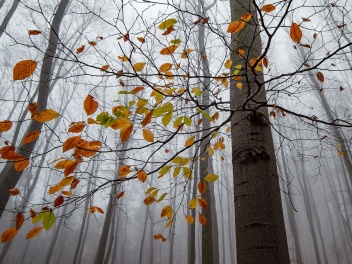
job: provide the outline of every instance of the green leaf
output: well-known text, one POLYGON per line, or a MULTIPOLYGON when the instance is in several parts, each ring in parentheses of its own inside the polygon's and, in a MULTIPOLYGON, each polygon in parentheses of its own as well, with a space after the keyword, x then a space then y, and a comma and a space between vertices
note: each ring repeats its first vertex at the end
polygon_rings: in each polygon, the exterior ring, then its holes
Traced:
POLYGON ((172 112, 168 112, 170 113, 165 114, 162 119, 162 123, 164 127, 165 127, 169 124, 171 120, 173 115, 172 112))
POLYGON ((171 168, 171 166, 164 166, 164 167, 160 169, 159 173, 161 174, 159 175, 165 175, 171 168))
POLYGON ((48 212, 43 220, 43 226, 45 230, 49 230, 53 225, 55 222, 56 218, 54 213, 50 211, 48 211, 48 212))
POLYGON ((211 174, 207 175, 204 179, 205 181, 210 182, 216 182, 214 181, 218 180, 218 176, 215 174, 211 174))
POLYGON ((173 39, 175 40, 171 40, 170 43, 173 44, 177 45, 181 44, 181 40, 179 39, 173 39))
POLYGON ((181 116, 177 118, 174 122, 174 127, 178 127, 182 122, 183 118, 183 116, 181 116))
POLYGON ((156 189, 155 187, 151 187, 144 193, 147 194, 153 191, 153 190, 157 190, 156 189))
POLYGON ((236 65, 235 68, 237 70, 234 71, 234 75, 237 75, 240 71, 242 69, 242 65, 236 65))
POLYGON ((161 202, 163 199, 164 201, 164 199, 168 193, 163 193, 157 201, 157 203, 161 202))
POLYGON ((185 125, 190 126, 192 125, 192 119, 188 117, 184 116, 184 121, 185 125))
POLYGON ((160 30, 164 30, 176 24, 177 22, 178 21, 174 18, 169 18, 171 19, 168 19, 161 23, 158 27, 160 30))
POLYGON ((44 218, 47 214, 48 213, 50 212, 48 211, 44 211, 39 213, 32 219, 32 223, 36 223, 44 219, 44 218))
POLYGON ((190 162, 190 158, 183 158, 178 156, 176 157, 172 160, 172 163, 184 166, 188 164, 190 162))
POLYGON ((99 114, 96 119, 98 121, 103 125, 104 125, 105 128, 109 128, 108 127, 116 122, 116 119, 108 114, 107 112, 103 112, 99 114))
POLYGON ((203 116, 207 118, 209 121, 213 121, 213 120, 209 114, 205 111, 200 109, 201 108, 196 108, 196 111, 202 114, 203 114, 203 116))
POLYGON ((176 167, 173 173, 173 178, 177 177, 179 175, 181 168, 182 167, 176 167))
POLYGON ((195 87, 193 88, 192 88, 191 92, 194 93, 195 96, 200 96, 203 92, 203 91, 196 87, 195 87))
POLYGON ((192 177, 192 173, 191 169, 187 167, 183 167, 183 173, 184 175, 187 179, 191 179, 192 177))

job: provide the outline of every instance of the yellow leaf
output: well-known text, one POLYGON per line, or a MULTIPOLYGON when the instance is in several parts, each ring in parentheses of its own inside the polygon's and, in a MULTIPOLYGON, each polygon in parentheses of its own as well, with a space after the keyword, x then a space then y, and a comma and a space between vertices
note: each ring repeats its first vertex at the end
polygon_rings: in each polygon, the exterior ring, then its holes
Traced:
POLYGON ((194 198, 190 200, 189 204, 189 208, 193 209, 196 208, 197 204, 197 198, 194 198))
POLYGON ((9 241, 16 235, 18 230, 14 227, 12 227, 8 229, 3 232, 1 236, 1 243, 5 243, 9 241))
POLYGON ((275 10, 277 8, 275 6, 271 4, 267 4, 266 6, 265 4, 262 8, 263 11, 266 12, 271 12, 275 10))
POLYGON ((243 28, 245 26, 246 22, 242 21, 234 21, 230 23, 227 30, 228 33, 236 33, 240 32, 243 28))
POLYGON ((162 208, 161 215, 160 216, 161 218, 167 216, 171 208, 171 206, 166 206, 162 208))
POLYGON ((198 219, 200 224, 205 225, 206 225, 206 223, 207 221, 205 216, 201 214, 199 214, 198 219))
POLYGON ((71 177, 66 177, 61 180, 59 184, 59 185, 63 186, 67 186, 71 184, 71 182, 76 178, 73 176, 69 176, 71 177))
POLYGON ((23 80, 27 77, 31 76, 35 70, 37 66, 37 64, 35 61, 31 60, 24 60, 19 62, 14 66, 13 71, 13 77, 14 81, 19 80, 23 80))
POLYGON ((345 152, 341 151, 337 151, 337 152, 341 157, 345 157, 346 156, 345 152))
POLYGON ((33 116, 33 119, 39 122, 43 123, 54 119, 58 117, 60 115, 57 112, 51 109, 49 109, 39 112, 39 114, 33 116))
POLYGON ((190 224, 193 224, 194 222, 194 217, 190 215, 186 215, 185 217, 186 221, 190 224))
POLYGON ((302 32, 300 28, 296 23, 292 23, 291 27, 290 28, 290 35, 291 39, 295 42, 300 43, 302 36, 302 32))
POLYGON ((137 72, 139 72, 143 70, 145 66, 146 63, 142 62, 138 62, 140 63, 137 63, 133 65, 133 69, 137 72))
POLYGON ((133 171, 129 168, 131 167, 127 165, 124 165, 120 167, 119 170, 119 176, 122 178, 124 178, 131 172, 133 171))
POLYGON ((205 181, 210 182, 215 182, 218 178, 219 177, 215 174, 211 174, 207 175, 204 179, 205 181))
POLYGON ((62 191, 61 193, 66 196, 71 196, 74 194, 70 191, 62 191))
POLYGON ((143 129, 143 136, 146 141, 150 142, 154 142, 154 135, 151 131, 147 129, 143 129))
POLYGON ((244 85, 240 82, 238 82, 237 84, 236 82, 236 87, 241 90, 242 90, 243 86, 244 85))
POLYGON ((24 145, 31 142, 37 138, 38 138, 39 134, 40 136, 41 131, 32 131, 34 132, 29 132, 24 138, 22 142, 22 145, 24 145))
POLYGON ((27 240, 35 237, 39 235, 39 234, 43 228, 44 227, 34 227, 34 228, 30 230, 27 234, 26 238, 27 240))
POLYGON ((173 222, 173 219, 169 219, 171 220, 168 220, 167 225, 166 223, 165 228, 169 227, 173 222))
POLYGON ((98 108, 98 103, 94 98, 92 95, 89 95, 85 98, 84 103, 84 109, 87 115, 90 115, 94 113, 98 108))
POLYGON ((118 59, 122 61, 122 62, 126 62, 129 61, 128 56, 127 58, 124 54, 123 56, 118 56, 118 59))
POLYGON ((192 136, 188 138, 185 142, 185 147, 189 147, 190 146, 194 143, 195 139, 195 136, 192 136))
POLYGON ((232 64, 232 61, 230 60, 226 60, 225 65, 224 63, 224 67, 227 69, 230 69, 232 64))
POLYGON ((147 178, 147 173, 143 170, 142 170, 138 172, 137 177, 141 182, 145 182, 147 178))
POLYGON ((12 125, 12 122, 8 120, 3 120, 5 121, 1 121, 0 124, 0 132, 5 132, 11 129, 12 125))
POLYGON ((15 161, 14 163, 14 167, 15 171, 20 172, 18 171, 23 171, 29 164, 29 160, 27 159, 22 159, 24 160, 15 161))
POLYGON ((62 190, 63 186, 59 184, 55 185, 49 188, 49 193, 50 195, 62 190))
POLYGON ((186 51, 185 49, 181 55, 181 58, 188 58, 188 54, 194 51, 193 49, 187 49, 186 51))
POLYGON ((172 67, 173 65, 170 63, 166 63, 162 64, 159 68, 160 73, 161 72, 165 72, 169 71, 172 67))
POLYGON ((167 29, 167 28, 171 27, 177 23, 177 20, 175 18, 171 18, 169 19, 168 19, 164 21, 160 24, 159 23, 158 29, 163 30, 167 29))
POLYGON ((178 45, 171 45, 171 46, 164 48, 160 51, 160 54, 164 55, 168 55, 173 54, 178 47, 178 45))

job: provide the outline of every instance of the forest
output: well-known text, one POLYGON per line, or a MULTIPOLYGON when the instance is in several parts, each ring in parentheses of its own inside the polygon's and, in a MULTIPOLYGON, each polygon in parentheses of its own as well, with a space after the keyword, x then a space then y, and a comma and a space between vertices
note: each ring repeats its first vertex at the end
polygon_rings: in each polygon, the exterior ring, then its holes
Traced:
POLYGON ((31 263, 144 264, 260 264, 349 264, 352 258, 352 87, 352 2, 347 0, 103 0, 0 0, 0 263, 13 264, 31 263))

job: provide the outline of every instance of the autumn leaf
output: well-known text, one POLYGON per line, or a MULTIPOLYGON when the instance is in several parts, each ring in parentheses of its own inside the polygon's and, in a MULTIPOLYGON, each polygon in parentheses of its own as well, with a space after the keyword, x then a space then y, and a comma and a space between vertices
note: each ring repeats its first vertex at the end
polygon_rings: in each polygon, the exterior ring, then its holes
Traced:
POLYGON ((44 227, 35 227, 32 229, 27 233, 26 240, 33 238, 39 235, 39 234, 43 228, 44 227))
POLYGON ((50 121, 59 117, 59 115, 56 111, 51 109, 47 109, 40 112, 36 115, 33 116, 33 119, 37 121, 42 123, 50 121))
POLYGON ((9 191, 10 195, 15 196, 21 193, 19 191, 17 188, 12 188, 14 189, 9 189, 9 191))
POLYGON ((122 62, 126 62, 129 61, 128 56, 127 58, 124 54, 123 56, 118 56, 118 59, 122 61, 122 62))
POLYGON ((74 194, 70 191, 62 191, 61 193, 66 196, 71 196, 74 194))
POLYGON ((232 64, 232 61, 230 60, 226 60, 225 65, 224 63, 224 67, 227 69, 230 69, 232 64))
POLYGON ((85 98, 84 103, 84 109, 86 113, 88 116, 93 114, 98 108, 98 103, 94 98, 92 95, 89 95, 85 98))
POLYGON ((291 27, 290 28, 290 36, 293 41, 298 43, 299 44, 301 40, 302 36, 302 32, 300 28, 296 23, 292 23, 291 27))
POLYGON ((218 178, 219 177, 215 174, 211 174, 207 175, 204 179, 205 181, 210 182, 215 182, 218 178))
POLYGON ((161 215, 160 216, 161 218, 167 216, 171 208, 171 206, 166 206, 162 208, 161 215))
POLYGON ((186 146, 184 147, 189 147, 190 146, 194 143, 195 139, 195 136, 194 135, 190 137, 186 140, 184 145, 186 146))
POLYGON ((123 197, 125 193, 124 191, 120 192, 116 197, 116 199, 119 199, 123 197))
POLYGON ((252 14, 250 13, 246 13, 242 15, 240 19, 246 22, 248 22, 251 18, 252 14))
POLYGON ((70 128, 69 126, 68 132, 73 133, 78 133, 82 131, 85 127, 85 123, 83 122, 78 122, 80 123, 75 123, 71 124, 70 128))
POLYGON ((150 123, 153 115, 153 111, 150 111, 146 116, 142 122, 141 123, 142 127, 144 127, 150 123))
POLYGON ((132 133, 133 129, 133 125, 131 123, 130 125, 121 129, 120 134, 120 138, 122 142, 126 142, 129 138, 132 133))
POLYGON ((119 176, 122 178, 124 178, 131 172, 133 171, 129 168, 132 167, 127 165, 123 165, 119 168, 118 173, 119 171, 119 176))
POLYGON ((189 203, 189 208, 193 209, 196 208, 197 204, 197 198, 192 198, 189 203))
POLYGON ((137 63, 133 65, 133 69, 137 72, 139 72, 143 70, 145 66, 146 63, 142 62, 138 62, 140 63, 137 63))
POLYGON ((155 202, 156 199, 154 197, 150 196, 144 199, 146 200, 142 201, 147 205, 149 205, 155 202))
POLYGON ((205 216, 201 214, 199 214, 198 219, 200 224, 205 225, 206 225, 207 221, 205 216))
POLYGON ((133 95, 134 94, 135 94, 139 92, 144 90, 144 87, 142 86, 138 86, 136 87, 132 90, 133 95))
POLYGON ((75 189, 79 183, 81 181, 78 179, 74 179, 71 184, 70 187, 70 189, 75 189))
POLYGON ((3 120, 5 121, 1 121, 0 124, 0 132, 5 132, 11 129, 12 125, 12 122, 9 120, 3 120))
POLYGON ((76 53, 79 54, 83 52, 85 48, 85 45, 83 45, 81 46, 76 49, 76 53))
POLYGON ((23 80, 27 77, 31 76, 34 72, 37 66, 37 64, 35 61, 31 60, 24 60, 19 62, 14 66, 13 71, 13 80, 15 81, 19 80, 23 80))
POLYGON ((206 191, 207 186, 206 188, 206 182, 201 180, 200 182, 199 180, 198 187, 198 191, 202 194, 204 194, 206 191))
POLYGON ((41 34, 41 31, 37 30, 28 30, 28 34, 31 36, 32 35, 37 35, 41 34))
POLYGON ((324 82, 325 77, 324 76, 322 72, 318 72, 316 76, 317 76, 317 78, 320 82, 324 82))
POLYGON ((50 195, 62 190, 63 186, 58 184, 59 185, 55 185, 50 187, 48 192, 49 194, 50 195))
POLYGON ((36 103, 35 102, 31 102, 30 104, 29 102, 28 109, 31 114, 31 118, 32 118, 39 113, 39 105, 36 103))
POLYGON ((100 70, 101 71, 107 71, 109 69, 109 65, 103 65, 100 70))
POLYGON ((188 58, 188 54, 194 51, 193 49, 186 49, 188 50, 184 50, 181 55, 181 58, 185 58, 183 59, 188 58))
POLYGON ((52 211, 48 211, 45 216, 42 223, 45 230, 49 230, 52 227, 56 220, 56 216, 55 215, 52 211))
POLYGON ((29 132, 24 138, 22 141, 22 145, 24 145, 31 142, 37 138, 38 138, 41 132, 42 131, 32 131, 34 132, 29 132))
POLYGON ((8 229, 3 232, 1 236, 1 243, 5 243, 11 240, 17 233, 17 229, 14 227, 12 227, 8 229))
POLYGON ((168 35, 172 32, 175 31, 174 27, 170 26, 172 27, 167 28, 162 35, 164 36, 168 35))
POLYGON ((185 217, 186 221, 190 224, 193 224, 194 222, 194 217, 190 215, 186 215, 185 217))
POLYGON ((143 129, 143 137, 146 141, 150 142, 154 142, 154 135, 151 131, 147 129, 143 129))
POLYGON ((200 207, 207 209, 208 207, 208 202, 206 201, 207 200, 201 197, 198 197, 198 203, 200 207))
POLYGON ((64 171, 64 175, 67 176, 72 173, 73 173, 73 172, 77 167, 80 162, 81 161, 75 161, 74 163, 70 164, 69 165, 65 167, 64 171))
POLYGON ((95 206, 97 212, 101 213, 99 214, 104 214, 103 208, 102 210, 100 207, 95 206))
POLYGON ((24 160, 15 161, 14 163, 14 167, 15 171, 20 172, 18 171, 23 171, 29 164, 29 160, 27 159, 22 159, 24 160))
POLYGON ((177 20, 175 18, 172 18, 168 19, 162 22, 158 27, 158 29, 162 30, 169 29, 167 28, 171 27, 177 23, 177 20))
POLYGON ((165 72, 169 71, 172 67, 173 65, 170 63, 166 63, 162 64, 159 68, 160 73, 161 72, 165 72))
POLYGON ((227 30, 228 33, 236 33, 240 32, 243 28, 245 26, 246 22, 242 21, 234 21, 230 23, 227 30))
POLYGON ((54 201, 54 207, 58 207, 64 203, 64 197, 60 195, 60 196, 57 197, 54 201))
POLYGON ((160 54, 164 55, 168 55, 173 54, 178 47, 178 45, 171 45, 171 46, 164 48, 160 51, 160 54))
POLYGON ((141 43, 145 43, 145 38, 141 37, 137 37, 137 40, 141 42, 141 43))
POLYGON ((158 235, 154 235, 153 239, 154 237, 154 240, 163 239, 164 238, 162 234, 156 234, 158 235))
POLYGON ((16 216, 16 229, 19 230, 23 224, 25 220, 24 217, 23 213, 18 213, 16 216))
MULTIPOLYGON (((63 150, 61 151, 65 152, 76 147, 78 145, 84 141, 80 136, 75 136, 68 138, 63 144, 63 150)), ((67 163, 65 167, 69 165, 69 163, 68 165, 67 163)))
POLYGON ((59 184, 60 185, 64 187, 65 186, 66 186, 70 185, 75 178, 74 176, 69 176, 71 177, 66 177, 61 180, 59 184))
POLYGON ((266 6, 265 4, 262 8, 263 11, 266 12, 271 12, 275 10, 277 8, 275 6, 271 4, 267 4, 266 6))
POLYGON ((94 47, 95 46, 98 44, 94 41, 89 41, 88 44, 94 47))

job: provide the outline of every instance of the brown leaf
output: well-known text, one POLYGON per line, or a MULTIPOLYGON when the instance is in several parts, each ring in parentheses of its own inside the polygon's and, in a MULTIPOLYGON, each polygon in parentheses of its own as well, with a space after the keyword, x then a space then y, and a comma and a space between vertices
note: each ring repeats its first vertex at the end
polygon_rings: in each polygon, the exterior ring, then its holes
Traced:
POLYGON ((88 95, 84 101, 84 109, 87 115, 92 115, 98 108, 98 103, 94 98, 92 95, 88 95))
POLYGON ((178 47, 178 45, 171 45, 171 46, 164 48, 160 51, 160 54, 164 55, 168 55, 173 54, 178 47))
POLYGON ((116 199, 119 199, 123 197, 125 192, 123 191, 119 193, 116 197, 116 199))
POLYGON ((68 132, 74 133, 78 133, 82 131, 85 127, 85 123, 83 122, 78 122, 80 123, 75 123, 71 124, 71 125, 68 130, 68 132))
POLYGON ((27 159, 21 159, 23 160, 15 161, 14 163, 14 167, 15 171, 20 172, 18 171, 23 171, 29 164, 29 160, 27 159))
POLYGON ((54 202, 54 207, 58 207, 64 203, 64 197, 60 195, 60 196, 57 197, 54 202))
POLYGON ((27 233, 26 240, 33 238, 39 235, 39 234, 43 228, 44 227, 36 227, 34 228, 27 233))
POLYGON ((73 136, 75 137, 71 137, 66 140, 63 145, 63 150, 61 151, 65 152, 76 147, 78 145, 84 141, 80 136, 73 136))
POLYGON ((28 34, 31 35, 37 35, 41 34, 41 31, 37 30, 28 30, 28 34))
POLYGON ((201 214, 199 214, 198 219, 200 224, 205 225, 206 225, 207 221, 205 216, 201 214))
POLYGON ((323 74, 324 73, 318 72, 316 76, 317 76, 317 78, 320 82, 324 82, 324 78, 325 79, 323 74))
MULTIPOLYGON (((162 36, 163 35, 164 36, 168 35, 172 32, 175 31, 174 27, 172 26, 168 28, 163 32, 162 36)), ((163 55, 165 55, 164 53, 163 55)))
POLYGON ((147 173, 143 170, 142 170, 138 172, 137 177, 141 182, 145 182, 147 179, 147 173))
POLYGON ((39 114, 39 105, 36 103, 31 102, 30 104, 29 102, 28 109, 29 110, 31 114, 31 118, 35 117, 34 116, 39 114))
POLYGON ((76 53, 79 54, 83 52, 85 48, 85 45, 83 45, 81 46, 76 49, 76 53))
POLYGON ((206 201, 207 200, 201 197, 196 198, 198 199, 198 203, 200 207, 207 209, 208 207, 208 202, 206 201))
POLYGON ((37 138, 38 138, 41 132, 42 131, 32 131, 34 132, 29 132, 24 138, 22 141, 22 145, 24 145, 33 141, 37 138))
POLYGON ((265 4, 262 8, 263 11, 266 12, 271 12, 275 10, 277 8, 275 6, 271 4, 267 4, 266 6, 265 4))
POLYGON ((142 127, 144 127, 150 123, 153 115, 153 110, 149 112, 141 123, 142 127))
POLYGON ((120 138, 122 142, 126 142, 129 138, 132 133, 133 129, 133 125, 131 123, 130 125, 121 129, 120 134, 120 138))
POLYGON ((17 233, 17 229, 14 227, 12 227, 8 229, 3 232, 1 236, 1 243, 5 243, 11 240, 17 233))
POLYGON ((296 23, 292 23, 291 27, 290 28, 290 36, 293 41, 298 43, 299 44, 301 40, 302 36, 302 32, 300 28, 296 23))
POLYGON ((75 179, 71 182, 70 189, 75 189, 80 181, 79 179, 75 179))
POLYGON ((19 230, 23 224, 25 219, 24 218, 23 213, 18 213, 16 216, 16 229, 19 230))
POLYGON ((198 189, 200 193, 200 194, 204 194, 206 191, 207 186, 206 188, 206 182, 201 180, 198 184, 198 189))
POLYGON ((13 79, 14 81, 19 80, 23 80, 27 77, 31 76, 34 72, 37 66, 37 64, 35 61, 31 60, 24 60, 19 62, 14 66, 13 71, 13 79))
POLYGON ((42 123, 50 121, 57 118, 60 115, 54 110, 50 109, 46 109, 33 116, 33 119, 37 121, 42 123))
POLYGON ((0 124, 0 132, 5 132, 11 129, 12 125, 12 122, 9 120, 3 120, 5 121, 1 121, 0 124))

